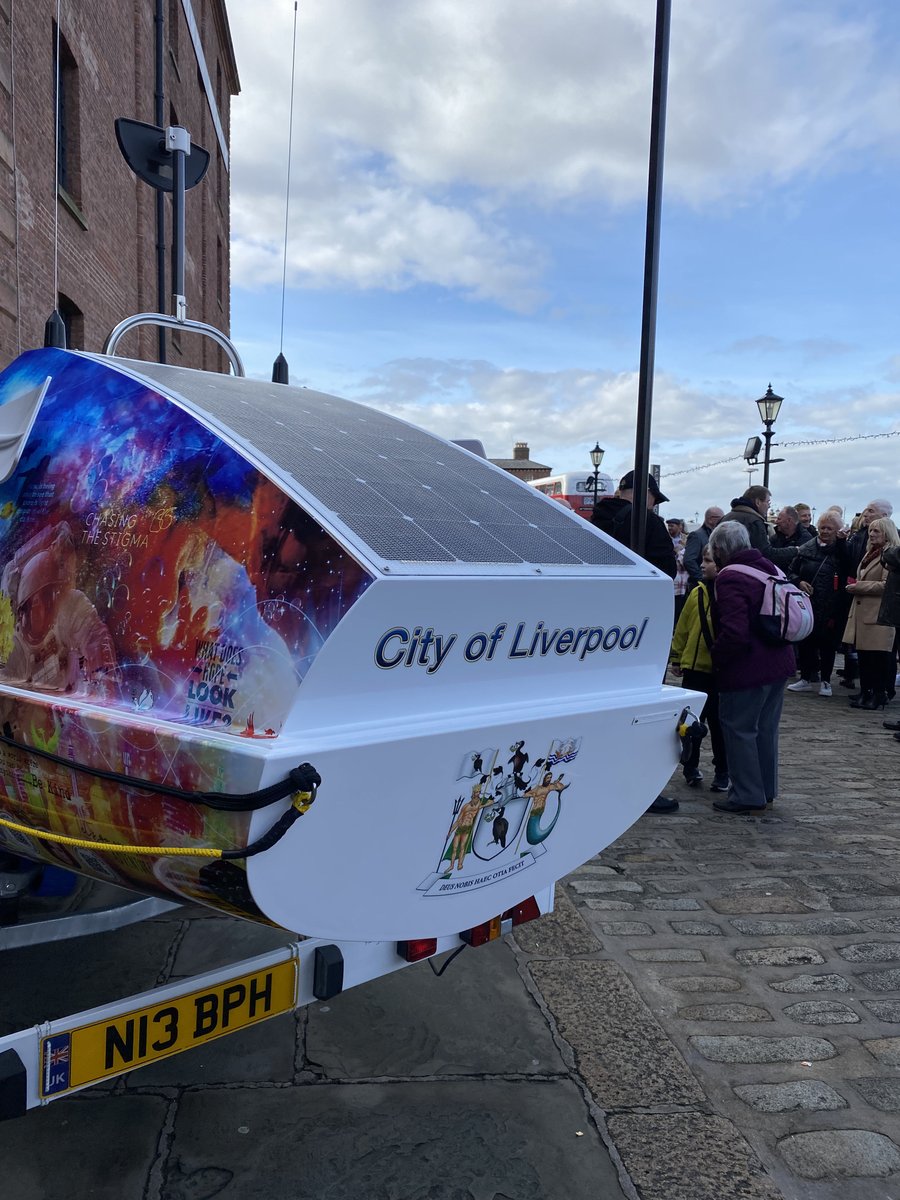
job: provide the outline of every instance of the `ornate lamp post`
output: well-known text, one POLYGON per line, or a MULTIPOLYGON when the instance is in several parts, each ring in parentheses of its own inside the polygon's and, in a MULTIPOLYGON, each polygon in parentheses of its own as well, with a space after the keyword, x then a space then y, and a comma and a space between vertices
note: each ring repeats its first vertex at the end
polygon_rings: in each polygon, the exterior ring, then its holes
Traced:
POLYGON ((598 489, 599 485, 599 473, 600 467, 605 451, 601 448, 598 441, 590 452, 591 463, 594 469, 593 476, 593 490, 594 496, 593 511, 595 514, 597 508, 599 493, 598 489))
POLYGON ((772 428, 778 416, 780 408, 783 402, 783 397, 773 393, 770 383, 765 395, 756 401, 760 417, 765 427, 764 435, 765 442, 763 476, 763 486, 769 488, 769 471, 770 463, 785 461, 781 459, 771 459, 770 451, 773 434, 772 428))

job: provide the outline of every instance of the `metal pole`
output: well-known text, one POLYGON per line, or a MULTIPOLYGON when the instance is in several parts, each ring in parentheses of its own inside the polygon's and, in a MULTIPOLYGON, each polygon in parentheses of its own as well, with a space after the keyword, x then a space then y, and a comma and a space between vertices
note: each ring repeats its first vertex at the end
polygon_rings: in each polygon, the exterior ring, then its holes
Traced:
POLYGON ((660 224, 664 159, 665 128, 671 0, 657 0, 649 162, 642 321, 631 533, 631 548, 642 554, 645 548, 647 517, 647 485, 649 465, 653 376, 654 370, 660 224))
POLYGON ((599 471, 599 464, 595 467, 594 474, 594 482, 593 486, 594 490, 594 498, 592 514, 596 514, 598 503, 598 493, 599 471))
POLYGON ((770 449, 771 447, 772 431, 772 423, 766 420, 764 434, 765 444, 764 459, 763 486, 769 488, 770 449))
POLYGON ((185 160, 190 151, 190 138, 186 129, 179 126, 171 126, 166 129, 166 147, 172 152, 173 178, 172 203, 173 213, 172 278, 174 315, 177 320, 185 321, 187 312, 184 283, 185 263, 185 160))

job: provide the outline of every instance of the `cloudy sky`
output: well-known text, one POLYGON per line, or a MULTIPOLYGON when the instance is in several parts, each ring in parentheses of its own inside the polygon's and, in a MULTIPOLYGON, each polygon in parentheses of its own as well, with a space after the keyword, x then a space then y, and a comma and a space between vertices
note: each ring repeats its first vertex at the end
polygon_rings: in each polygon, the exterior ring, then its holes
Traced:
MULTIPOLYGON (((446 437, 482 439, 491 457, 507 457, 519 439, 555 470, 590 470, 589 450, 597 439, 606 450, 603 467, 616 477, 631 465, 634 452, 655 2, 644 0, 299 0, 284 341, 292 382, 377 405, 446 437)), ((900 235, 900 7, 892 0, 673 0, 652 451, 671 501, 663 513, 689 518, 742 492, 749 480, 741 454, 747 439, 762 429, 754 402, 770 384, 784 398, 770 480, 776 503, 841 504, 856 512, 873 496, 887 495, 900 508, 900 436, 841 440, 900 431, 900 235)), ((228 7, 243 92, 232 104, 232 332, 253 375, 268 376, 279 347, 294 8, 292 0, 233 0, 228 7)))

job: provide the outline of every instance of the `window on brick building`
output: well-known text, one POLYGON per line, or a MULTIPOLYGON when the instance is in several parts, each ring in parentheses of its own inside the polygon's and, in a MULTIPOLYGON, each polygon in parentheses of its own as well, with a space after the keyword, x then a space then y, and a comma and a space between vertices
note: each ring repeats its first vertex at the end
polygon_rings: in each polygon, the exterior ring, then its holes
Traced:
POLYGON ((53 28, 53 85, 56 104, 57 130, 57 162, 58 186, 72 199, 80 203, 81 184, 79 79, 77 63, 66 41, 58 31, 54 21, 53 28))
POLYGON ((216 242, 216 292, 219 308, 224 310, 224 250, 221 238, 217 237, 216 242))
POLYGON ((78 306, 66 295, 59 293, 57 297, 57 309, 62 319, 65 328, 66 338, 67 349, 80 350, 84 349, 84 315, 78 306))

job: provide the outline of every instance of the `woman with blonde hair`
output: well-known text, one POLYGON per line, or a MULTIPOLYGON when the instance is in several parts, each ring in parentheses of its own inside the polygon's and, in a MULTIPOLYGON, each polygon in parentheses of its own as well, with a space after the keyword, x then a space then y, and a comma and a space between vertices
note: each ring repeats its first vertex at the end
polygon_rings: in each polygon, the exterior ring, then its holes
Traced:
POLYGON ((886 568, 882 562, 882 551, 900 545, 897 527, 891 519, 883 517, 869 523, 867 548, 857 570, 856 578, 848 580, 846 588, 852 599, 850 612, 842 640, 856 647, 859 663, 860 695, 849 702, 852 707, 868 710, 883 708, 887 701, 888 673, 892 666, 893 631, 890 627, 878 624, 878 615, 885 587, 886 568))

